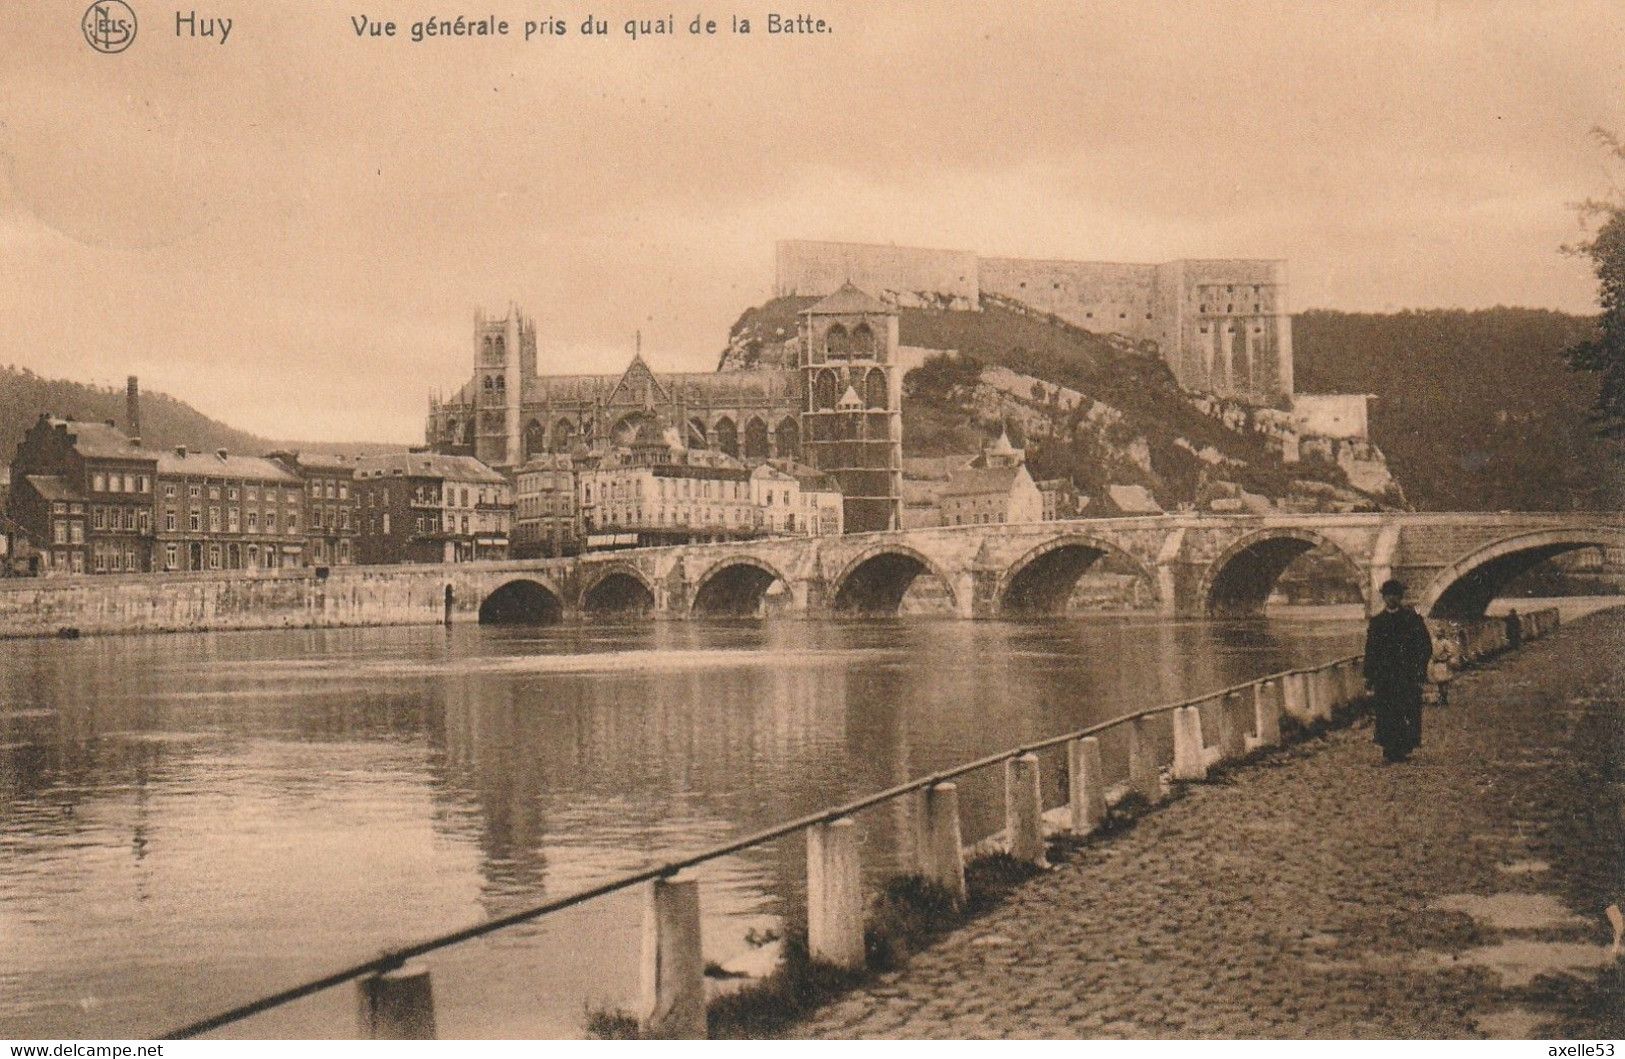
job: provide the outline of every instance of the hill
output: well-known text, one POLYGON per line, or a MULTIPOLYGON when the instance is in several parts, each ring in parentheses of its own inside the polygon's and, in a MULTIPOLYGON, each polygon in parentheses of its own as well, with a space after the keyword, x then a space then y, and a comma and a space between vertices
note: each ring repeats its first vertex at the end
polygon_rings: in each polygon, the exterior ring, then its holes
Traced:
MULTIPOLYGON (((985 299, 980 313, 908 308, 898 310, 901 345, 957 351, 958 359, 932 358, 905 376, 903 403, 905 456, 936 456, 975 451, 1003 425, 1012 426, 1026 443, 1030 467, 1038 478, 1067 477, 1092 496, 1100 497, 1108 483, 1145 485, 1168 509, 1235 486, 1276 499, 1361 505, 1377 499, 1352 491, 1339 467, 1312 460, 1288 466, 1255 433, 1233 430, 1201 411, 1182 395, 1165 363, 1117 337, 1095 334, 1000 299, 985 299)), ((796 314, 815 299, 782 297, 745 312, 734 325, 722 367, 785 364, 785 342, 796 333, 796 314)))
POLYGON ((1434 310, 1373 314, 1313 310, 1294 317, 1294 350, 1297 388, 1303 392, 1367 392, 1375 395, 1370 429, 1413 504, 1425 510, 1506 510, 1619 509, 1625 505, 1625 469, 1620 452, 1594 437, 1586 420, 1596 380, 1567 370, 1559 352, 1595 327, 1594 319, 1544 310, 1498 308, 1478 311, 1434 310))
MULTIPOLYGON (((0 463, 8 465, 24 433, 43 412, 89 421, 114 420, 121 428, 127 425, 124 390, 42 377, 26 369, 0 365, 0 463)), ((235 453, 258 455, 281 449, 353 455, 370 452, 398 450, 405 446, 363 443, 313 443, 270 440, 239 430, 210 418, 185 403, 160 392, 145 391, 141 394, 142 442, 151 449, 185 445, 197 451, 224 448, 235 453)))

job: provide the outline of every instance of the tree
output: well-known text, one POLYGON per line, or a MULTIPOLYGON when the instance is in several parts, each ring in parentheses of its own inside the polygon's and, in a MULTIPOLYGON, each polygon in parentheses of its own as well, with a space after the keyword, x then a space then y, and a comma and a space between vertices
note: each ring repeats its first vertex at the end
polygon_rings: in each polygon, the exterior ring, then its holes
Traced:
MULTIPOLYGON (((1597 374, 1600 386, 1591 416, 1602 436, 1625 441, 1625 197, 1616 186, 1608 200, 1590 200, 1577 206, 1584 222, 1596 225, 1592 238, 1564 249, 1591 258, 1599 283, 1599 299, 1602 311, 1596 336, 1579 342, 1563 351, 1570 369, 1597 374)), ((1604 129, 1593 129, 1593 135, 1612 157, 1625 162, 1625 141, 1604 129)))

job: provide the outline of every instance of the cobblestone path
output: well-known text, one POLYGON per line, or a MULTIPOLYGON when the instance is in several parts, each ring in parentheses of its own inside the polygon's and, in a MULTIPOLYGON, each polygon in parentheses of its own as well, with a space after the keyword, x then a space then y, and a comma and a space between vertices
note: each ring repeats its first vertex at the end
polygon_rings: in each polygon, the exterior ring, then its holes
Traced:
POLYGON ((1424 745, 1408 764, 1382 767, 1367 720, 1202 783, 1120 835, 1073 850, 1065 862, 893 973, 825 1008, 796 1029, 795 1036, 849 1038, 1122 1037, 1414 1038, 1539 1037, 1590 1039, 1625 1036, 1625 964, 1609 963, 1605 906, 1625 898, 1625 709, 1625 612, 1598 614, 1456 679, 1449 707, 1428 707, 1424 745))

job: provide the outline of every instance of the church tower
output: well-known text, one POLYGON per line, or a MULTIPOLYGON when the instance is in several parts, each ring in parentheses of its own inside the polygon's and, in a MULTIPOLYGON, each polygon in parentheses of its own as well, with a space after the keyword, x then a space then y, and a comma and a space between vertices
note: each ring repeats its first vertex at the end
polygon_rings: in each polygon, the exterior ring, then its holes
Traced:
POLYGON ((500 318, 488 318, 482 311, 476 313, 474 333, 473 422, 473 456, 493 468, 518 467, 524 462, 524 442, 521 419, 526 382, 536 375, 536 339, 534 322, 528 319, 514 306, 510 306, 508 314, 500 318))
POLYGON ((814 467, 835 477, 844 493, 844 526, 847 533, 897 529, 901 527, 902 469, 901 375, 896 362, 899 332, 897 311, 848 283, 801 314, 798 366, 803 376, 804 409, 801 416, 804 451, 814 467))

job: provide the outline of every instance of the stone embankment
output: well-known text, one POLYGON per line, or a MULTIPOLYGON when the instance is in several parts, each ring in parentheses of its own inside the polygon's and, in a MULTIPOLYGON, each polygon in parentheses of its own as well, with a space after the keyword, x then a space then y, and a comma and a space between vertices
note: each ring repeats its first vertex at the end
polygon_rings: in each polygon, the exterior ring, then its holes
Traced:
POLYGON ((1183 788, 1183 797, 1142 818, 1131 830, 1077 847, 995 909, 863 990, 845 996, 797 1028, 796 1036, 841 1038, 1082 1037, 1129 1038, 1617 1038, 1625 1036, 1625 964, 1611 957, 1606 907, 1625 898, 1625 666, 1625 610, 1594 615, 1456 679, 1449 706, 1428 709, 1422 749, 1407 764, 1383 766, 1367 720, 1293 746, 1253 764, 1183 788))

